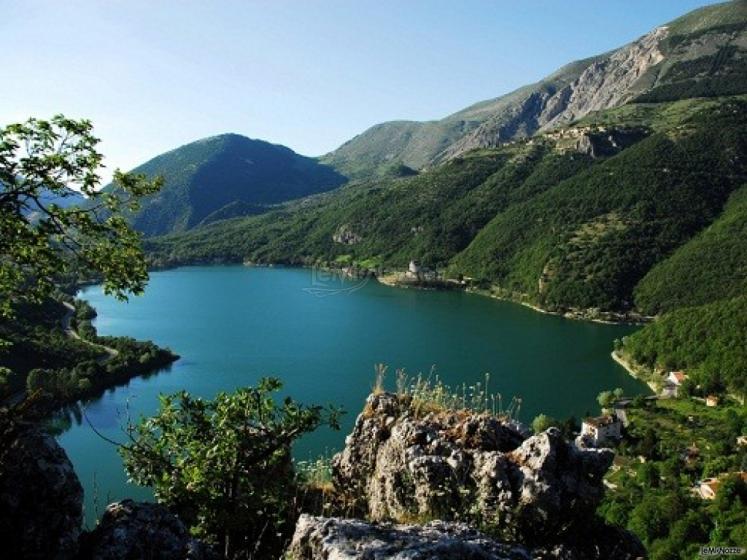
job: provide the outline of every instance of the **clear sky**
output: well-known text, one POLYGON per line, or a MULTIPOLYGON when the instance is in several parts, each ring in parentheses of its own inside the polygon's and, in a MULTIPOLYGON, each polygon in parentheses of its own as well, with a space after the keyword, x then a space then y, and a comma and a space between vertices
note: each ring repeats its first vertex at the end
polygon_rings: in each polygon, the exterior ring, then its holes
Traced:
POLYGON ((0 124, 58 113, 93 119, 109 167, 128 169, 164 151, 199 138, 225 132, 234 132, 286 145, 305 155, 322 155, 375 123, 398 119, 428 120, 443 117, 479 100, 495 97, 546 75, 567 62, 613 49, 692 9, 711 2, 705 0, 268 0, 264 1, 116 0, 0 0, 0 49, 4 56, 0 69, 0 124))

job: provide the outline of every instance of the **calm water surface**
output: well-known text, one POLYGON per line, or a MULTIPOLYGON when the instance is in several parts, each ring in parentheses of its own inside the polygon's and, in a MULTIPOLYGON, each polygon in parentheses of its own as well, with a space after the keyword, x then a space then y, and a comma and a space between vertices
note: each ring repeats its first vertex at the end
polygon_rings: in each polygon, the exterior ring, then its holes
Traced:
MULTIPOLYGON (((528 422, 541 411, 560 418, 597 411, 596 396, 601 390, 622 386, 628 394, 647 393, 647 388, 630 377, 609 358, 613 339, 632 333, 633 327, 585 323, 537 313, 521 306, 463 293, 394 289, 371 281, 351 282, 316 276, 309 270, 224 266, 216 267, 189 267, 152 274, 146 294, 123 304, 103 295, 101 287, 86 288, 80 295, 94 305, 99 314, 95 324, 101 335, 126 335, 168 346, 183 357, 168 370, 146 378, 138 378, 83 405, 88 419, 105 437, 124 442, 122 426, 128 419, 155 413, 158 394, 185 390, 208 399, 219 392, 253 384, 263 376, 279 376, 285 383, 284 392, 306 403, 334 403, 348 410, 341 432, 322 430, 307 437, 296 446, 296 457, 306 458, 339 449, 373 383, 373 364, 388 363, 393 378, 395 368, 404 367, 411 373, 435 371, 450 386, 472 385, 491 373, 490 390, 502 393, 505 402, 515 395, 523 398, 519 419, 528 422)), ((97 436, 80 414, 70 414, 59 440, 71 458, 85 488, 88 523, 107 502, 125 497, 149 498, 148 490, 128 485, 115 447, 97 436)))

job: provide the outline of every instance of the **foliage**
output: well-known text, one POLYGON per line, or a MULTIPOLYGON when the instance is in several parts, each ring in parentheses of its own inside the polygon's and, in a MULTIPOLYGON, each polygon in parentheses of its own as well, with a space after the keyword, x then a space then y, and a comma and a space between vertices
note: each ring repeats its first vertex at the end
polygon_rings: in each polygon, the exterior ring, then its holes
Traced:
POLYGON ((12 372, 0 379, 0 397, 6 397, 27 390, 29 395, 38 392, 43 404, 57 406, 96 394, 107 388, 136 376, 149 373, 167 366, 179 357, 167 350, 152 343, 117 337, 98 337, 89 319, 94 310, 85 303, 76 302, 77 312, 70 325, 79 330, 82 340, 72 337, 61 328, 61 319, 67 310, 57 301, 49 299, 40 304, 18 304, 15 318, 0 318, 0 336, 11 343, 10 349, 0 353, 0 366, 12 372))
POLYGON ((631 307, 633 289, 653 265, 667 258, 674 249, 688 240, 719 214, 730 193, 742 184, 745 176, 744 155, 747 150, 743 132, 747 115, 747 104, 726 102, 695 115, 679 125, 684 132, 656 132, 640 142, 537 195, 500 213, 477 234, 467 249, 453 259, 451 268, 468 276, 486 279, 508 290, 522 293, 550 309, 579 308, 625 309, 631 307))
MULTIPOLYGON (((313 159, 298 155, 288 148, 234 134, 225 134, 196 141, 160 155, 137 167, 133 172, 150 177, 163 176, 166 184, 159 194, 145 199, 140 210, 131 216, 132 226, 148 235, 157 235, 186 230, 198 225, 229 218, 263 213, 277 203, 325 191, 338 186, 345 181, 345 177, 313 159)), ((106 188, 109 192, 118 193, 117 184, 106 188)))
POLYGON ((294 477, 290 452, 293 441, 323 424, 338 428, 339 411, 335 409, 301 405, 289 398, 276 402, 273 394, 280 390, 281 384, 277 379, 269 378, 260 381, 257 387, 242 388, 231 394, 221 393, 214 400, 206 401, 183 392, 161 398, 159 413, 131 429, 132 442, 121 449, 128 475, 135 483, 153 487, 157 499, 176 511, 195 533, 220 547, 227 559, 239 554, 251 554, 263 558, 279 551, 293 524, 292 501, 294 494, 294 477))
POLYGON ((331 193, 311 198, 302 203, 292 203, 267 215, 224 222, 198 229, 185 235, 165 237, 147 244, 156 265, 165 265, 218 260, 229 261, 277 262, 295 264, 328 263, 333 266, 341 255, 348 255, 353 264, 374 260, 388 267, 405 267, 413 258, 430 267, 444 267, 454 255, 465 248, 477 232, 498 212, 510 205, 528 198, 589 165, 589 160, 578 155, 559 155, 544 145, 526 145, 522 144, 476 153, 414 177, 393 180, 384 179, 362 184, 352 184, 331 193), (336 232, 343 225, 361 238, 355 244, 339 244, 332 240, 336 232))
POLYGON ((728 390, 744 397, 747 393, 747 348, 744 343, 747 335, 747 296, 743 295, 735 298, 722 300, 701 306, 678 309, 667 314, 624 340, 623 352, 633 360, 649 368, 666 371, 685 370, 697 385, 701 386, 701 394, 718 393, 728 390))
POLYGON ((138 234, 128 227, 120 211, 137 209, 137 199, 160 188, 160 180, 148 181, 143 177, 115 172, 115 179, 122 196, 116 196, 98 191, 102 155, 96 151, 98 139, 93 136, 91 123, 85 120, 77 121, 58 115, 48 121, 32 119, 22 124, 13 124, 0 129, 0 276, 0 314, 12 315, 12 306, 22 301, 39 302, 53 292, 55 277, 73 271, 82 276, 102 274, 105 292, 121 297, 142 291, 147 275, 138 234), (90 199, 90 205, 66 207, 53 201, 73 195, 75 189, 90 199))
POLYGON ((672 256, 651 269, 635 288, 635 300, 638 308, 649 314, 655 314, 679 308, 705 304, 721 299, 730 298, 747 293, 747 186, 743 186, 731 196, 722 213, 711 225, 678 249, 672 256))
MULTIPOLYGON (((521 399, 514 396, 504 407, 503 396, 499 392, 490 392, 490 373, 485 373, 483 380, 468 386, 465 382, 461 387, 453 388, 443 382, 433 370, 426 376, 421 373, 413 377, 409 376, 404 369, 398 369, 396 373, 396 391, 399 396, 409 400, 411 410, 415 416, 420 417, 432 412, 457 411, 466 411, 476 413, 486 413, 501 416, 507 419, 517 419, 520 411, 521 399)), ((377 378, 375 388, 383 390, 386 367, 380 364, 376 369, 377 378)))
POLYGON ((554 426, 557 427, 558 423, 555 419, 547 415, 544 414, 540 414, 534 418, 531 425, 534 433, 537 434, 542 432, 554 426))
POLYGON ((311 489, 319 489, 331 491, 333 487, 332 476, 332 461, 330 457, 324 456, 320 456, 313 460, 296 462, 297 476, 300 483, 311 489))
POLYGON ((653 558, 688 559, 697 556, 701 546, 743 546, 747 521, 747 496, 741 479, 724 473, 739 471, 747 453, 736 445, 736 438, 747 430, 747 414, 743 408, 731 406, 713 409, 690 400, 665 400, 652 404, 641 403, 627 410, 631 423, 617 449, 617 470, 608 475, 610 485, 599 511, 607 521, 625 526, 641 538, 653 558), (693 495, 692 490, 697 481, 709 476, 723 477, 715 500, 707 501, 693 495))
POLYGON ((606 409, 611 408, 615 401, 620 399, 623 395, 623 391, 621 388, 617 388, 612 391, 601 391, 597 397, 597 401, 602 409, 606 409))

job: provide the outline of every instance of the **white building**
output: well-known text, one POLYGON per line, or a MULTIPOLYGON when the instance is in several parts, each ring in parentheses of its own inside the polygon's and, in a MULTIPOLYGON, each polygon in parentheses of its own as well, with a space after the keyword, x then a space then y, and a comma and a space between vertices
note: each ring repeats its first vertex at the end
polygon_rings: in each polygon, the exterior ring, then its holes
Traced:
POLYGON ((678 392, 680 387, 688 377, 683 371, 670 371, 666 379, 662 392, 662 396, 669 397, 678 397, 678 392))
POLYGON ((681 386, 688 377, 683 371, 671 371, 667 377, 667 381, 678 387, 681 386))
POLYGON ((621 439, 621 422, 614 416, 605 415, 603 416, 587 418, 583 420, 580 438, 588 445, 595 447, 603 446, 621 439))

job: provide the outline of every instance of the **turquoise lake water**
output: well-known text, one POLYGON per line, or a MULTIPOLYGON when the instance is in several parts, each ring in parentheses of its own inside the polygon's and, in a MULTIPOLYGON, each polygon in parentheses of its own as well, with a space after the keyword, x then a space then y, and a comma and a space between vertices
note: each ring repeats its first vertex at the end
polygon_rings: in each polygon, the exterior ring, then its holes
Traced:
MULTIPOLYGON (((322 429, 297 443, 295 457, 304 459, 339 450, 374 382, 374 363, 388 364, 393 387, 394 369, 404 367, 412 375, 434 369, 441 380, 455 387, 483 381, 485 372, 490 372, 490 391, 502 393, 504 404, 513 396, 522 396, 520 419, 528 423, 540 411, 561 418, 599 412, 595 396, 602 390, 621 387, 629 394, 648 393, 646 386, 636 381, 609 358, 613 340, 632 332, 634 327, 586 323, 538 313, 518 305, 460 292, 445 292, 389 288, 372 281, 348 281, 305 269, 214 266, 190 267, 153 273, 145 295, 123 303, 103 295, 100 286, 87 287, 80 295, 99 311, 95 324, 101 335, 125 335, 166 345, 182 356, 170 369, 145 378, 138 378, 82 405, 86 417, 102 434, 117 441, 125 441, 122 427, 128 419, 155 413, 158 394, 183 390, 208 398, 219 392, 253 384, 263 376, 278 376, 286 383, 283 392, 305 403, 340 404, 347 410, 340 433, 322 429)), ((124 497, 149 498, 149 490, 128 485, 115 447, 96 435, 78 409, 70 412, 58 438, 76 467, 86 493, 86 515, 89 525, 107 503, 124 497)))

